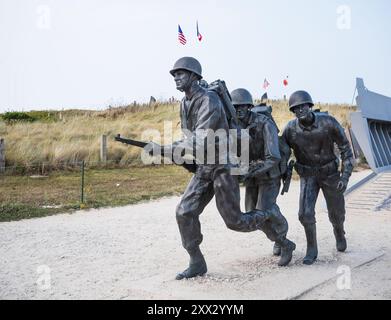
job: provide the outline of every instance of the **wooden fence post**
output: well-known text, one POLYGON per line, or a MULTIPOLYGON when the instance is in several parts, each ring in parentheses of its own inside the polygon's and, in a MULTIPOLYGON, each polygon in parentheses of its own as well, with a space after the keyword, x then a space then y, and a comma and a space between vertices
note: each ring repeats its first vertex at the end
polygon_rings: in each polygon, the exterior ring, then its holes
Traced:
POLYGON ((106 135, 102 135, 101 137, 100 154, 100 161, 106 163, 107 159, 107 137, 106 135))
POLYGON ((0 141, 0 173, 4 173, 5 171, 5 143, 3 138, 1 138, 0 141))

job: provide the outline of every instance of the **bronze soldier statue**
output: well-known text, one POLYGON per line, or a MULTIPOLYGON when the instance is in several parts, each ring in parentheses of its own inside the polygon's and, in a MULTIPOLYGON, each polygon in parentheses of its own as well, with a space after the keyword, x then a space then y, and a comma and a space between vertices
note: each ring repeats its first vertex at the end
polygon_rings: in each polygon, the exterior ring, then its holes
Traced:
MULTIPOLYGON (((287 158, 281 156, 279 144, 278 129, 271 115, 271 110, 265 105, 254 107, 253 99, 251 94, 247 89, 239 88, 231 92, 232 102, 237 112, 237 115, 241 128, 248 130, 251 138, 249 157, 250 162, 263 162, 252 174, 246 176, 245 183, 246 190, 245 195, 245 208, 247 212, 255 209, 266 210, 276 207, 274 221, 270 220, 266 221, 262 229, 267 236, 273 232, 277 232, 282 236, 286 236, 288 229, 288 225, 287 221, 280 211, 276 201, 281 185, 281 177, 285 172, 287 158)), ((273 250, 273 254, 277 256, 281 255, 281 248, 279 244, 275 242, 273 250)))
POLYGON ((326 200, 329 219, 333 226, 337 250, 341 252, 345 251, 347 247, 344 228, 345 214, 345 206, 344 195, 354 164, 352 151, 343 129, 335 118, 325 113, 312 112, 313 102, 311 96, 305 91, 296 91, 289 97, 289 110, 295 114, 296 118, 288 123, 283 133, 283 139, 293 151, 296 158, 295 169, 300 177, 300 187, 299 220, 304 227, 307 241, 307 251, 303 263, 309 265, 313 263, 317 258, 318 253, 316 231, 315 206, 320 188, 326 200), (339 169, 339 160, 334 150, 334 143, 338 146, 342 160, 341 173, 339 169))
MULTIPOLYGON (((269 211, 263 211, 255 209, 243 214, 240 209, 240 193, 238 181, 236 176, 231 175, 229 164, 223 162, 218 154, 219 148, 219 143, 216 139, 216 143, 212 145, 216 152, 215 164, 210 164, 206 161, 200 161, 196 159, 196 171, 188 185, 176 210, 176 217, 183 245, 190 257, 189 267, 175 276, 177 280, 203 275, 207 272, 207 265, 199 247, 203 239, 199 216, 215 195, 216 206, 226 225, 230 230, 245 232, 260 230, 275 208, 269 211)), ((206 148, 205 130, 223 130, 228 135, 229 127, 227 118, 221 100, 217 94, 200 86, 199 82, 202 78, 202 69, 200 63, 193 57, 183 57, 176 62, 170 73, 173 75, 177 90, 185 93, 180 109, 181 125, 182 129, 186 129, 184 139, 165 146, 159 146, 153 143, 149 144, 150 153, 173 154, 177 148, 185 150, 194 154, 194 149, 206 148)), ((295 244, 279 234, 275 233, 272 240, 278 242, 284 250, 279 265, 287 265, 291 260, 295 244)))

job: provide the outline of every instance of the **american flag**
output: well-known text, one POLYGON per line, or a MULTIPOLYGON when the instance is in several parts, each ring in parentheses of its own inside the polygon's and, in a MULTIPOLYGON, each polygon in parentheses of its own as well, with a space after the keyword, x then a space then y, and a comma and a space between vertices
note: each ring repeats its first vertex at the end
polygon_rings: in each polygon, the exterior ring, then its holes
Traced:
POLYGON ((186 39, 179 24, 178 25, 178 39, 181 44, 184 45, 186 44, 186 39))
POLYGON ((197 20, 197 37, 200 42, 201 42, 201 41, 203 37, 199 31, 198 22, 197 20))
POLYGON ((264 80, 263 87, 264 89, 268 89, 266 88, 271 84, 267 81, 266 77, 264 80))

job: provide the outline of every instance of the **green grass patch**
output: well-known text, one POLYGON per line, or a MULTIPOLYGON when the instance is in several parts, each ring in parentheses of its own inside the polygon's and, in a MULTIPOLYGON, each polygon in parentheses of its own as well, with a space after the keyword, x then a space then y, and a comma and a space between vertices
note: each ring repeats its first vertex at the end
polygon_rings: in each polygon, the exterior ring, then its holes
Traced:
POLYGON ((13 204, 7 203, 9 204, 0 204, 0 222, 17 221, 17 220, 33 218, 42 217, 56 214, 57 213, 63 212, 71 210, 71 208, 46 208, 36 207, 31 205, 25 204, 13 204))
POLYGON ((84 203, 81 203, 81 179, 80 172, 57 171, 47 176, 0 176, 0 221, 8 221, 40 217, 67 212, 80 208, 94 208, 122 206, 171 195, 178 195, 183 192, 189 180, 191 175, 179 166, 170 165, 165 166, 131 167, 124 169, 85 169, 84 203))

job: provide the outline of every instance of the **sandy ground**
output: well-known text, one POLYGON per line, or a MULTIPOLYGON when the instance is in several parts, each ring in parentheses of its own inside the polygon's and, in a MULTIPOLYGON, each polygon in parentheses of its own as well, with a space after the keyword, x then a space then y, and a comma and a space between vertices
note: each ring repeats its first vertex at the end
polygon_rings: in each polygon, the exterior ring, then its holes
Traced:
MULTIPOLYGON (((271 256, 272 244, 261 232, 237 233, 226 228, 212 201, 200 218, 204 237, 202 249, 206 257, 209 272, 206 276, 182 281, 174 280, 175 274, 187 265, 188 257, 181 245, 175 218, 175 208, 180 198, 172 197, 125 207, 94 210, 21 221, 0 223, 0 299, 7 299, 391 299, 391 212, 389 208, 377 211, 348 209, 346 226, 348 243, 347 253, 337 253, 331 225, 328 220, 323 197, 319 197, 317 207, 319 258, 313 266, 304 266, 301 261, 305 254, 305 234, 297 218, 299 183, 293 180, 289 194, 279 197, 278 202, 290 225, 289 236, 297 245, 293 260, 289 267, 280 268, 276 265, 278 258, 271 256)), ((348 195, 347 199, 366 199, 360 188, 348 195)), ((370 172, 354 173, 351 183, 358 181, 370 172)))

